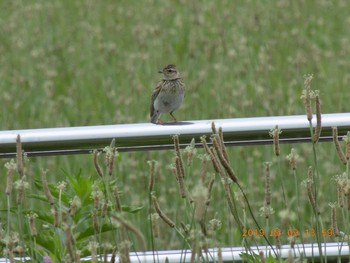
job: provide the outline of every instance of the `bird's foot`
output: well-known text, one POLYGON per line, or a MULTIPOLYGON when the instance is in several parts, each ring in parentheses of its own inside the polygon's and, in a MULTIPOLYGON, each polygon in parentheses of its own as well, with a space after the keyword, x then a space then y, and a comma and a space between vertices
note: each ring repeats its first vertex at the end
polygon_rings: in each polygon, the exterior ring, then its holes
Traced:
POLYGON ((174 123, 177 123, 178 122, 176 118, 175 119, 175 115, 174 117, 172 113, 170 113, 170 114, 174 121, 174 123))

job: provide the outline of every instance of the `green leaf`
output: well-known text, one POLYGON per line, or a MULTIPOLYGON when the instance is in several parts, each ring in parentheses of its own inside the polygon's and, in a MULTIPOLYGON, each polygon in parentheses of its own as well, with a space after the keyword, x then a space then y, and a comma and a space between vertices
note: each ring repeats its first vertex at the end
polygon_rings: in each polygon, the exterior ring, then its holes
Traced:
POLYGON ((131 213, 133 214, 138 212, 142 210, 143 208, 143 206, 134 207, 123 205, 122 204, 122 209, 124 212, 131 213))
POLYGON ((83 206, 90 204, 92 201, 90 198, 94 181, 91 176, 89 177, 85 177, 81 176, 81 170, 79 170, 79 172, 73 176, 67 173, 66 174, 67 179, 68 177, 68 182, 75 195, 77 195, 80 199, 82 203, 82 207, 83 206))
MULTIPOLYGON (((91 225, 88 227, 83 231, 79 232, 79 233, 76 237, 76 239, 77 241, 81 241, 86 239, 95 235, 95 232, 92 226, 91 225)), ((103 233, 115 230, 117 229, 116 227, 112 226, 109 224, 103 224, 102 226, 101 233, 103 233)))
POLYGON ((258 263, 260 262, 260 258, 259 254, 254 253, 250 253, 242 252, 244 253, 240 253, 240 257, 244 260, 242 261, 246 261, 250 263, 258 263))

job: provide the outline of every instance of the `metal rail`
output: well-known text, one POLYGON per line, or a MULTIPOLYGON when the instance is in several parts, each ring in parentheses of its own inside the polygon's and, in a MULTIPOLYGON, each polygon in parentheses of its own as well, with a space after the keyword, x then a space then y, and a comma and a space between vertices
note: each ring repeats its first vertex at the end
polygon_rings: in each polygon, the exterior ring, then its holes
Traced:
MULTIPOLYGON (((167 250, 165 251, 130 252, 130 261, 135 263, 140 262, 148 263, 155 262, 166 262, 166 261, 175 263, 178 262, 191 262, 191 250, 167 250)), ((294 258, 301 258, 306 259, 310 262, 320 262, 321 260, 318 249, 318 244, 296 244, 293 249, 288 245, 284 245, 279 249, 273 246, 274 250, 278 251, 279 255, 284 259, 289 257, 294 258)), ((334 262, 343 260, 345 263, 349 258, 350 249, 347 243, 340 243, 322 243, 322 248, 323 256, 326 256, 328 261, 334 262)), ((247 253, 246 247, 226 247, 221 249, 222 257, 223 262, 245 262, 241 256, 241 253, 247 253)), ((203 250, 202 255, 204 258, 203 262, 218 262, 218 249, 214 248, 209 248, 207 255, 203 250)), ((273 253, 269 247, 263 246, 254 246, 249 248, 256 254, 263 251, 266 259, 269 255, 273 253)), ((81 260, 83 261, 92 259, 88 257, 81 260)))
MULTIPOLYGON (((222 127, 224 132, 224 139, 227 146, 242 145, 269 144, 272 140, 269 135, 269 131, 277 126, 281 129, 280 142, 285 143, 306 142, 310 140, 309 124, 305 115, 296 115, 292 116, 258 117, 250 118, 220 119, 209 120, 187 121, 175 123, 167 123, 163 125, 156 125, 149 123, 94 126, 37 129, 0 131, 0 158, 6 158, 15 156, 16 150, 16 136, 20 134, 23 147, 28 156, 72 154, 88 153, 94 149, 101 149, 109 144, 114 137, 119 151, 139 151, 169 149, 173 147, 172 135, 176 134, 180 135, 180 143, 182 147, 188 145, 192 138, 196 138, 196 146, 200 146, 199 138, 203 135, 209 136, 211 132, 211 122, 215 123, 216 127, 222 127)), ((337 125, 339 137, 347 133, 350 129, 350 113, 322 114, 322 132, 320 141, 327 141, 332 139, 332 127, 337 125)), ((316 121, 314 116, 313 121, 313 127, 316 121)))
MULTIPOLYGON (((142 262, 142 263, 165 262, 167 260, 174 263, 179 262, 191 262, 191 250, 165 250, 163 251, 130 252, 130 261, 137 263, 142 262)), ((309 262, 320 262, 321 260, 318 249, 318 244, 296 244, 293 249, 288 245, 284 245, 279 249, 273 247, 283 259, 290 257, 294 258, 305 259, 309 262)), ((329 262, 348 262, 350 250, 348 244, 339 242, 340 243, 322 243, 322 251, 324 256, 326 256, 329 262)), ((223 262, 245 262, 241 256, 241 253, 245 253, 247 252, 245 247, 226 247, 221 249, 222 258, 223 262)), ((209 248, 207 255, 203 250, 202 254, 206 262, 218 262, 218 249, 214 248, 209 248)), ((255 246, 250 248, 255 254, 259 254, 260 251, 264 252, 265 258, 272 252, 270 248, 265 246, 255 246)), ((81 259, 82 262, 91 261, 91 257, 86 257, 81 259)), ((0 263, 9 262, 4 259, 0 259, 0 263)), ((111 256, 109 256, 107 260, 111 260, 111 256)), ((118 257, 115 262, 119 262, 118 257)), ((30 260, 29 256, 26 260, 30 260)), ((17 260, 21 260, 18 257, 17 260)))

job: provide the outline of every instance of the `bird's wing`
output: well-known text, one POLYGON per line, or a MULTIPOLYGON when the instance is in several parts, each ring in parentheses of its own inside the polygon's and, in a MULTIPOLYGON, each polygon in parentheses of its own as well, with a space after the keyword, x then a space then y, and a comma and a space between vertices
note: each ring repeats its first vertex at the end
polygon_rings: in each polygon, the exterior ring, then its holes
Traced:
POLYGON ((159 81, 157 85, 153 92, 151 97, 150 112, 150 116, 151 118, 154 114, 154 104, 155 100, 157 97, 161 89, 163 81, 159 81))

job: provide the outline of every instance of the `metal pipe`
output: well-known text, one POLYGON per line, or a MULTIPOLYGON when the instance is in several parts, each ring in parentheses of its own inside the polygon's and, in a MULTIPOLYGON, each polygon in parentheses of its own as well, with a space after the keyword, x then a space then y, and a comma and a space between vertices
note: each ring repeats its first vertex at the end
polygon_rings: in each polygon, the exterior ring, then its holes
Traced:
MULTIPOLYGON (((166 258, 170 262, 190 262, 192 250, 164 250, 162 251, 156 251, 134 252, 130 252, 130 261, 137 263, 141 262, 145 263, 160 262, 166 262, 166 258)), ((284 245, 279 249, 273 246, 274 250, 284 259, 290 256, 293 258, 305 259, 309 262, 321 262, 317 243, 311 244, 295 244, 293 249, 290 245, 284 245)), ((337 243, 333 242, 334 243, 323 243, 321 244, 323 256, 327 257, 327 260, 333 262, 340 262, 348 260, 350 251, 348 244, 346 242, 342 243, 341 242, 337 243)), ((241 256, 241 253, 246 253, 247 251, 245 247, 226 247, 221 249, 222 258, 223 262, 245 262, 241 256)), ((209 248, 208 253, 202 252, 202 256, 206 259, 207 262, 218 262, 218 248, 209 248)), ((258 254, 263 251, 266 259, 270 253, 273 254, 270 247, 264 246, 254 246, 250 248, 253 253, 258 254)), ((91 261, 91 257, 86 257, 81 259, 82 262, 91 261)), ((0 263, 7 262, 5 258, 0 258, 0 263)), ((107 260, 111 260, 111 256, 108 256, 107 260)), ((26 256, 25 260, 30 260, 30 258, 26 256)), ((118 257, 117 257, 115 262, 119 262, 118 257)), ((20 260, 20 258, 16 258, 16 260, 20 260)))
MULTIPOLYGON (((28 156, 88 153, 94 149, 101 149, 109 144, 114 137, 119 151, 139 151, 169 149, 173 147, 172 135, 176 134, 180 135, 180 142, 182 147, 187 146, 193 137, 196 141, 196 146, 200 146, 199 138, 203 135, 210 136, 212 121, 217 127, 222 127, 224 132, 224 139, 227 146, 241 145, 252 145, 273 143, 269 135, 269 131, 277 126, 281 129, 280 142, 285 143, 305 142, 310 141, 310 133, 309 124, 305 115, 263 117, 186 121, 175 123, 167 123, 163 125, 156 125, 149 123, 110 125, 56 128, 0 131, 0 158, 6 158, 15 156, 16 150, 16 136, 20 135, 23 148, 28 156)), ((350 113, 322 114, 322 131, 320 141, 332 140, 332 127, 337 125, 339 137, 347 133, 350 129, 350 113)), ((312 122, 313 126, 317 123, 314 115, 312 122)))
MULTIPOLYGON (((157 262, 166 262, 166 258, 170 262, 191 262, 191 250, 167 250, 162 251, 130 252, 130 262, 142 262, 146 263, 157 262)), ((292 249, 290 245, 284 245, 278 250, 274 245, 274 249, 284 259, 289 257, 303 259, 307 259, 308 262, 321 262, 317 243, 313 244, 296 244, 292 249)), ((339 243, 321 243, 323 256, 326 256, 328 261, 336 262, 338 260, 348 260, 350 251, 348 244, 339 242, 339 243)), ((226 247, 221 249, 222 258, 223 262, 245 262, 241 256, 241 253, 249 253, 245 247, 226 247)), ((206 254, 204 250, 202 253, 205 262, 218 262, 218 249, 214 248, 210 248, 206 254)), ((260 251, 264 252, 265 258, 269 255, 273 253, 269 247, 265 246, 254 246, 250 248, 252 252, 258 255, 260 251)), ((80 261, 86 261, 91 260, 90 256, 82 259, 80 261)), ((118 261, 117 257, 115 261, 118 261)))
MULTIPOLYGON (((130 252, 130 261, 137 263, 141 262, 145 263, 160 262, 166 262, 166 258, 170 262, 190 262, 191 256, 191 250, 165 250, 163 251, 156 251, 134 252, 130 252)), ((306 259, 310 262, 321 262, 317 243, 312 244, 295 244, 293 249, 290 245, 283 245, 279 250, 274 246, 274 250, 278 251, 279 255, 284 259, 290 256, 293 258, 306 259)), ((350 250, 348 244, 339 242, 339 243, 321 243, 323 256, 327 257, 327 260, 333 262, 348 262, 350 250)), ((246 253, 247 251, 245 247, 226 247, 221 249, 222 257, 223 262, 245 262, 241 256, 241 253, 246 253)), ((202 254, 206 262, 218 262, 218 248, 209 248, 207 255, 203 250, 202 254)), ((265 246, 255 246, 250 248, 253 253, 258 254, 263 251, 266 259, 270 253, 273 254, 270 248, 265 246)), ((86 257, 81 259, 82 262, 91 261, 91 257, 86 257)), ((5 258, 0 258, 0 263, 7 262, 5 258)), ((26 256, 25 260, 30 260, 30 258, 26 256)), ((111 260, 111 255, 106 259, 111 260)), ((115 262, 119 262, 118 257, 115 262)), ((20 260, 20 258, 16 258, 16 260, 20 260)))

